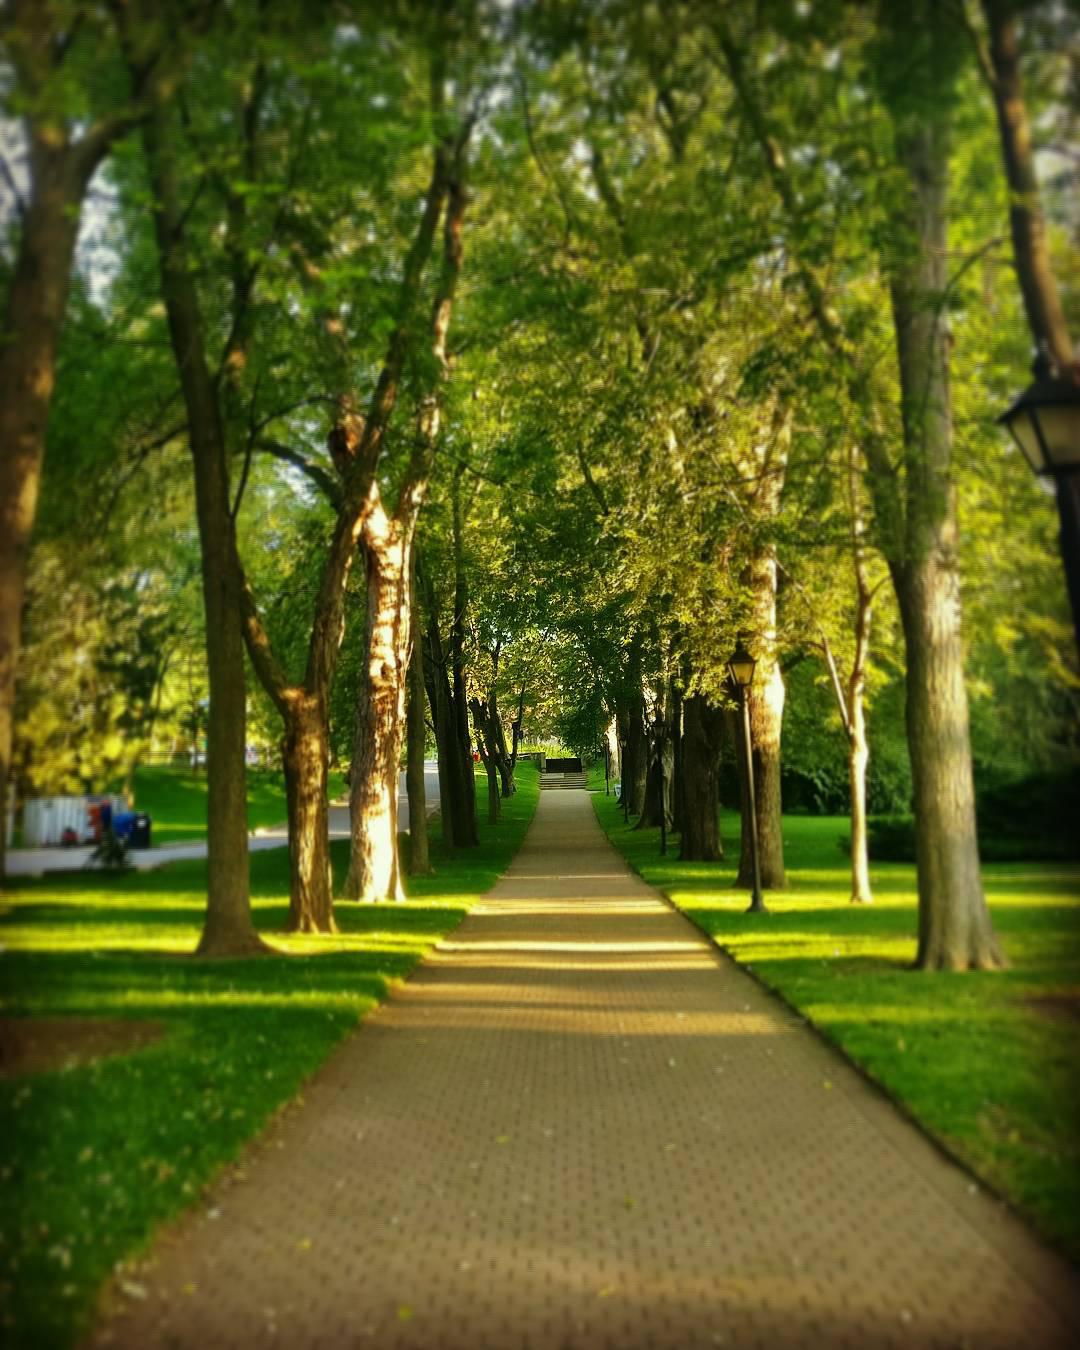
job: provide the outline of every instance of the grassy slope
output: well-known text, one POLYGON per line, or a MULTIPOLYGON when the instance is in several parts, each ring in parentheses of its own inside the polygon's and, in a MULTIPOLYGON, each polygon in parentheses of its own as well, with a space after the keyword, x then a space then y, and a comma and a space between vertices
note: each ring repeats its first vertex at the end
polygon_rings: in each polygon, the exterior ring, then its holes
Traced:
MULTIPOLYGON (((783 827, 790 889, 766 896, 771 915, 746 916, 747 892, 734 890, 735 865, 679 863, 677 837, 665 859, 658 855, 658 830, 628 832, 613 798, 601 794, 594 798, 599 819, 620 851, 646 880, 657 886, 722 947, 815 1024, 979 1175, 1010 1200, 1075 1259, 1080 1259, 1080 1144, 1077 1137, 1079 1023, 1074 1015, 1034 1008, 1029 1000, 1080 992, 1080 867, 1048 864, 1001 864, 984 867, 984 881, 995 924, 1012 965, 1006 973, 926 974, 908 970, 915 954, 916 904, 914 867, 897 864, 872 867, 876 903, 871 907, 850 906, 847 862, 837 846, 847 819, 787 817, 783 827)), ((738 818, 724 813, 723 828, 728 857, 738 858, 738 818)))
MULTIPOLYGON (((287 909, 288 861, 285 849, 252 854, 251 871, 255 921, 284 954, 257 961, 201 963, 190 959, 205 902, 205 862, 184 862, 150 873, 116 877, 81 873, 12 881, 0 917, 0 986, 6 1013, 158 1019, 167 1028, 164 1040, 136 1053, 80 1067, 0 1082, 0 1131, 6 1143, 0 1189, 0 1342, 44 1347, 69 1345, 86 1327, 97 1290, 116 1262, 143 1249, 156 1225, 190 1205, 202 1187, 298 1090, 339 1041, 498 878, 521 843, 538 799, 538 777, 531 765, 518 768, 519 792, 507 803, 498 828, 481 826, 481 849, 451 858, 442 853, 438 820, 431 822, 436 875, 410 880, 408 905, 337 906, 342 935, 332 939, 287 938, 278 933, 287 909)), ((334 844, 335 876, 342 881, 348 845, 334 844)), ((479 781, 478 801, 486 801, 486 785, 479 781)))
MULTIPOLYGON (((157 844, 203 840, 206 835, 207 783, 205 772, 196 772, 185 766, 163 765, 146 765, 136 771, 134 783, 135 809, 152 816, 152 843, 157 844)), ((281 773, 248 770, 248 808, 249 828, 253 830, 282 823, 286 816, 285 791, 281 773)), ((342 775, 333 773, 330 782, 331 799, 346 791, 342 775)))

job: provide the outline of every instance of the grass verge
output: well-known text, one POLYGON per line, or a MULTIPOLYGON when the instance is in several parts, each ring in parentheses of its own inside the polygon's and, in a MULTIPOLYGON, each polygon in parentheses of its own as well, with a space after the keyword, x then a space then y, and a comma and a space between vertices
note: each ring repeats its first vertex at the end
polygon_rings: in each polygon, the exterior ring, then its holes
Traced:
POLYGON ((614 797, 604 798, 602 778, 594 803, 601 825, 627 861, 735 959, 786 1000, 897 1100, 932 1134, 1074 1260, 1080 1260, 1080 1141, 1078 1135, 1080 1020, 1080 866, 1061 864, 998 864, 984 866, 984 883, 995 926, 1011 964, 1003 973, 916 973, 910 969, 916 951, 916 871, 907 864, 873 866, 874 906, 849 905, 849 870, 836 842, 848 826, 844 817, 785 817, 784 836, 789 889, 767 894, 768 916, 746 915, 747 893, 734 887, 739 835, 738 817, 724 812, 722 826, 730 863, 680 863, 677 838, 669 841, 669 855, 659 857, 659 831, 627 829, 614 797))
MULTIPOLYGON (((283 954, 254 961, 201 963, 191 959, 205 905, 205 861, 182 862, 147 873, 116 876, 84 872, 10 881, 0 915, 2 1009, 7 1015, 152 1020, 164 1027, 163 1039, 135 1052, 73 1067, 0 1080, 0 1125, 6 1145, 0 1176, 0 1342, 43 1349, 71 1345, 88 1327, 98 1289, 117 1263, 144 1250, 156 1226, 191 1205, 201 1189, 296 1093, 346 1033, 451 929, 503 872, 523 839, 538 800, 538 774, 530 764, 518 769, 519 788, 496 827, 485 825, 486 784, 478 783, 481 847, 455 856, 443 848, 438 818, 431 821, 434 875, 408 880, 409 903, 397 905, 338 904, 339 937, 287 937, 280 933, 287 912, 288 860, 285 848, 251 854, 252 903, 257 925, 283 954)), ((336 881, 343 881, 348 845, 332 845, 336 881)))

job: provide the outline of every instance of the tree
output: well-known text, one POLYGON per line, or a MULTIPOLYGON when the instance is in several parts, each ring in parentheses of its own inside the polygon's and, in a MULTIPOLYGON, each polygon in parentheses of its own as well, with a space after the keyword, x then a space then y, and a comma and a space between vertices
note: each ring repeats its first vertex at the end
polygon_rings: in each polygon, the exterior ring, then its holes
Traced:
MULTIPOLYGON (((196 284, 189 221, 185 204, 177 112, 164 85, 153 88, 149 114, 143 126, 143 142, 153 198, 152 212, 161 274, 161 289, 187 417, 201 551, 209 688, 208 738, 208 888, 206 918, 197 953, 209 956, 255 954, 266 949, 254 930, 249 901, 246 780, 246 686, 242 629, 243 593, 237 557, 229 465, 223 374, 242 367, 249 335, 245 322, 234 322, 218 376, 209 365, 207 324, 196 284)), ((247 305, 241 277, 235 318, 243 321, 247 305)), ((129 30, 126 44, 129 63, 137 70, 135 42, 129 30)), ((257 108, 257 86, 248 93, 246 114, 257 108)))
MULTIPOLYGON (((462 232, 466 206, 466 155, 474 117, 470 114, 442 135, 435 153, 431 192, 425 215, 436 205, 431 229, 444 214, 442 267, 432 306, 431 347, 436 378, 421 399, 414 441, 400 484, 393 513, 385 509, 373 467, 362 532, 367 588, 367 663, 362 675, 356 717, 350 793, 351 849, 346 895, 359 900, 403 899, 397 848, 397 795, 408 675, 413 637, 411 606, 414 539, 418 517, 427 492, 441 427, 441 385, 450 375, 447 340, 463 255, 462 232)), ((444 122, 445 53, 439 51, 432 62, 432 104, 436 127, 444 122)), ((392 377, 380 382, 384 400, 391 397, 397 386, 392 377)))
POLYGON ((956 527, 951 464, 947 339, 941 308, 947 291, 945 241, 950 108, 958 75, 958 36, 954 17, 935 7, 920 14, 918 63, 911 63, 912 17, 911 8, 885 3, 880 8, 877 62, 880 95, 892 136, 892 172, 883 175, 888 186, 884 265, 892 304, 902 408, 902 475, 898 475, 869 376, 853 358, 855 350, 812 262, 817 242, 800 233, 807 215, 790 164, 774 134, 745 57, 724 16, 709 18, 727 71, 780 198, 796 263, 796 275, 821 336, 835 357, 849 397, 864 419, 863 443, 879 544, 889 563, 903 623, 907 657, 907 728, 913 775, 918 838, 919 918, 918 968, 994 968, 1002 961, 981 890, 955 555, 956 527))
MULTIPOLYGON (((18 247, 0 324, 0 526, 0 823, 6 819, 7 784, 11 759, 15 689, 28 552, 38 499, 49 410, 54 390, 57 351, 67 305, 83 201, 92 176, 117 139, 133 128, 141 112, 138 99, 153 78, 160 93, 169 79, 156 70, 156 52, 144 42, 132 52, 130 89, 115 95, 123 77, 116 67, 115 30, 110 16, 86 3, 63 7, 31 0, 14 0, 6 8, 0 32, 14 69, 16 95, 28 152, 29 195, 25 201, 7 164, 3 165, 7 188, 12 192, 18 212, 18 247), (103 60, 110 66, 108 87, 115 97, 113 107, 96 107, 86 63, 103 60)), ((4 872, 5 830, 0 827, 0 877, 4 872)))

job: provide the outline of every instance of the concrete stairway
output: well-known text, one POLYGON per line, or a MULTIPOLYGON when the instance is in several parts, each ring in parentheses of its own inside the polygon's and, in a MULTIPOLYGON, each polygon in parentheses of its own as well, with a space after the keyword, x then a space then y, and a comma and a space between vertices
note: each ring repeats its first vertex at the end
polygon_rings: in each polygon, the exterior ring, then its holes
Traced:
POLYGON ((586 776, 584 772, 555 773, 549 773, 543 772, 540 778, 540 791, 548 790, 569 789, 584 789, 586 785, 586 776))

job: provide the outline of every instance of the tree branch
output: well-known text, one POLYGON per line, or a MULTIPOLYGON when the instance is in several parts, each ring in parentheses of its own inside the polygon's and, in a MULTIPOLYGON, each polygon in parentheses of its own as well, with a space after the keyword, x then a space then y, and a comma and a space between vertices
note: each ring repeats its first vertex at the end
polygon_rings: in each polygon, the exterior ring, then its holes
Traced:
POLYGON ((336 510, 340 509, 342 502, 342 487, 336 477, 327 469, 301 452, 274 439, 263 437, 255 437, 254 447, 300 470, 317 488, 336 510))

